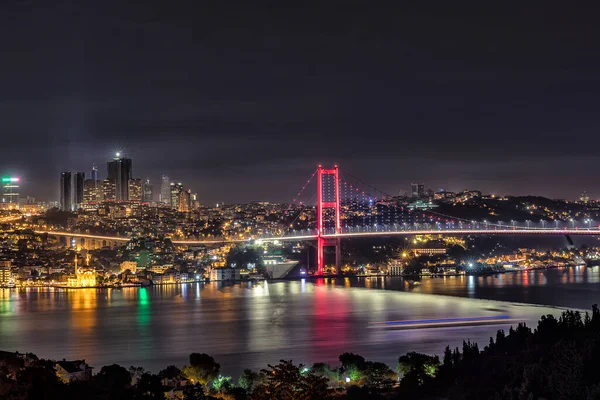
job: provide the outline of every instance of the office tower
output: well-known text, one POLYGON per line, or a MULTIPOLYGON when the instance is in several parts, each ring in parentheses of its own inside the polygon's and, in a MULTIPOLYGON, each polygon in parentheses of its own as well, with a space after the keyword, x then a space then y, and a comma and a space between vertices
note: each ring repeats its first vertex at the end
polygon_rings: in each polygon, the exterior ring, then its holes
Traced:
POLYGON ((72 185, 71 172, 62 172, 60 180, 60 209, 64 211, 72 211, 72 185))
POLYGON ((85 203, 91 203, 98 202, 102 201, 103 197, 102 190, 102 181, 95 181, 91 179, 86 179, 84 182, 84 191, 83 198, 85 203))
POLYGON ((93 182, 98 181, 98 169, 96 165, 94 164, 93 163, 92 168, 90 178, 93 182))
POLYGON ((412 197, 416 198, 420 198, 425 196, 425 188, 424 184, 413 184, 415 183, 411 184, 411 191, 412 197))
POLYGON ((116 185, 114 181, 107 178, 107 179, 103 180, 102 183, 102 200, 107 201, 115 201, 116 199, 116 185))
POLYGON ((191 208, 192 210, 196 210, 199 209, 200 204, 197 196, 197 193, 192 193, 191 196, 191 208))
POLYGON ((107 163, 108 173, 107 179, 115 185, 115 192, 116 200, 129 200, 129 182, 132 178, 132 160, 128 158, 120 158, 120 153, 116 153, 116 157, 107 163))
POLYGON ((191 208, 191 191, 189 190, 182 190, 179 194, 177 211, 182 212, 189 212, 191 208))
POLYGON ((74 183, 74 188, 75 186, 74 195, 74 203, 77 208, 84 200, 84 189, 85 173, 83 172, 77 172, 76 174, 75 172, 74 183))
POLYGON ((19 203, 19 186, 20 178, 14 177, 3 177, 2 180, 3 191, 2 196, 2 203, 7 203, 11 205, 8 207, 17 207, 19 203))
POLYGON ((129 200, 132 201, 141 201, 142 199, 142 180, 140 179, 130 179, 129 182, 128 188, 129 196, 129 200))
POLYGON ((170 183, 169 177, 164 175, 163 174, 161 181, 161 189, 159 199, 160 202, 166 204, 171 204, 170 183))
POLYGON ((153 200, 153 185, 151 184, 149 179, 146 179, 143 184, 142 192, 142 201, 145 202, 152 202, 153 200))
POLYGON ((182 183, 171 183, 170 186, 170 207, 178 211, 179 207, 180 194, 183 190, 183 186, 182 183))

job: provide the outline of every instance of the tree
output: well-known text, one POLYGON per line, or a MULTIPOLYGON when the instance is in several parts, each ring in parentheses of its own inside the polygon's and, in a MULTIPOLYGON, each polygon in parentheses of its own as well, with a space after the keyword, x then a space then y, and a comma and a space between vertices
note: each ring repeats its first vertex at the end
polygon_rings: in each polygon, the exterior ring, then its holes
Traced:
POLYGON ((136 385, 141 376, 146 373, 145 368, 141 367, 130 366, 128 371, 130 375, 131 379, 131 383, 132 385, 136 385))
POLYGON ((186 385, 183 388, 183 396, 184 400, 202 400, 206 398, 204 391, 204 387, 201 384, 197 383, 196 384, 186 385))
POLYGON ((336 384, 340 379, 340 374, 338 368, 332 368, 329 364, 323 363, 314 363, 310 370, 314 374, 322 376, 328 379, 331 384, 336 384))
POLYGON ((249 369, 244 369, 238 380, 238 385, 249 393, 253 391, 255 387, 259 384, 260 380, 260 374, 253 371, 249 369))
POLYGON ((194 383, 199 383, 206 386, 219 376, 220 368, 220 364, 215 361, 214 358, 204 353, 192 353, 189 357, 189 366, 184 367, 183 371, 183 375, 194 383))
POLYGON ((102 367, 99 373, 94 376, 94 380, 99 388, 108 392, 111 393, 111 397, 117 397, 113 394, 123 392, 131 383, 131 376, 127 369, 117 364, 114 364, 102 367))
POLYGON ((290 399, 295 399, 295 392, 299 387, 301 376, 300 369, 302 365, 298 366, 294 365, 291 360, 280 360, 280 363, 274 366, 270 364, 268 365, 269 369, 265 369, 261 370, 261 374, 264 378, 265 382, 254 390, 253 397, 260 399, 264 398, 285 400, 290 399))
POLYGON ((328 379, 324 377, 311 372, 301 377, 299 387, 300 392, 295 398, 306 400, 314 400, 327 399, 331 397, 330 391, 328 385, 328 379))
POLYGON ((223 376, 219 375, 216 379, 213 380, 212 384, 214 389, 220 392, 222 391, 224 392, 232 388, 233 386, 232 381, 232 377, 230 376, 223 376))
POLYGON ((135 390, 135 399, 164 399, 164 389, 159 376, 153 374, 147 373, 143 373, 139 378, 135 390))
POLYGON ((169 379, 177 378, 181 376, 181 370, 177 367, 173 365, 169 365, 164 369, 159 372, 159 376, 164 379, 166 378, 169 379))
POLYGON ((403 376, 402 379, 401 384, 406 387, 415 388, 423 385, 431 380, 436 375, 439 364, 439 358, 436 356, 431 356, 424 354, 413 352, 411 352, 398 358, 397 372, 403 376))

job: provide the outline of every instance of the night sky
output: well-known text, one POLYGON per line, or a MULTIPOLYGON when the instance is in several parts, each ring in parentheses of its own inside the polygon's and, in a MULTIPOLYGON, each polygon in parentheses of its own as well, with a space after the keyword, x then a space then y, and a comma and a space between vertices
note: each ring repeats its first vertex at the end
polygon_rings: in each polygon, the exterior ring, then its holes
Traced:
POLYGON ((489 2, 379 1, 260 2, 256 1, 26 1, 4 0, 0 2, 0 129, 2 140, 0 174, 16 174, 23 178, 22 194, 45 200, 58 200, 59 173, 64 170, 89 172, 92 162, 98 163, 102 179, 106 174, 106 162, 117 148, 133 159, 134 176, 157 181, 163 172, 197 192, 202 202, 290 201, 318 164, 336 164, 374 186, 393 194, 409 189, 410 182, 423 182, 434 189, 458 190, 468 188, 503 194, 537 194, 561 198, 575 198, 586 188, 594 199, 600 196, 600 156, 600 27, 597 9, 569 9, 570 3, 538 3, 540 7, 522 8, 524 2, 507 2, 494 6, 489 2))

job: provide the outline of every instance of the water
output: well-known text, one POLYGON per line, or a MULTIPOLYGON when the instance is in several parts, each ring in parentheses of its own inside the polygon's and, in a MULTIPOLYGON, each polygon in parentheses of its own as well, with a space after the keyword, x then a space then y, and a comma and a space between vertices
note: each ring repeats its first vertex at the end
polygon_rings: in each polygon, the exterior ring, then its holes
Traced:
POLYGON ((238 375, 244 367, 260 369, 283 358, 305 363, 322 361, 335 363, 339 354, 347 350, 395 366, 398 356, 410 351, 442 354, 445 345, 458 346, 465 338, 485 344, 498 328, 508 329, 511 322, 524 321, 533 326, 542 314, 558 314, 561 310, 543 305, 588 308, 600 299, 598 268, 541 271, 485 277, 426 278, 419 285, 397 278, 371 278, 263 283, 245 283, 227 286, 216 284, 192 284, 116 290, 56 290, 44 289, 0 290, 0 350, 29 351, 46 358, 84 358, 95 367, 113 363, 142 366, 155 372, 169 364, 184 365, 190 352, 207 352, 221 363, 224 374, 238 375), (496 325, 467 326, 405 330, 390 329, 377 323, 387 321, 509 315, 512 321, 496 325), (539 305, 519 304, 526 302, 539 305))

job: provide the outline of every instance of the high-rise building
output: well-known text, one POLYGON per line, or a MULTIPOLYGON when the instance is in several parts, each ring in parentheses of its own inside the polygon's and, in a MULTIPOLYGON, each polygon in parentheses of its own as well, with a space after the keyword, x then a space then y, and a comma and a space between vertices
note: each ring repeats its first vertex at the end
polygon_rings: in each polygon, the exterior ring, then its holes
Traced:
POLYGON ((72 211, 72 185, 71 172, 62 172, 60 179, 60 209, 64 211, 72 211))
POLYGON ((114 181, 107 178, 107 179, 103 180, 102 183, 102 200, 109 201, 115 201, 116 199, 116 185, 114 181))
POLYGON ((179 210, 180 194, 184 191, 182 183, 171 183, 170 186, 170 196, 171 194, 170 200, 171 198, 170 205, 172 209, 179 210))
POLYGON ((7 203, 11 206, 18 207, 19 201, 19 186, 20 178, 14 177, 3 177, 2 180, 3 191, 2 196, 2 203, 7 203))
POLYGON ((412 197, 417 198, 421 198, 425 196, 425 185, 423 184, 413 184, 415 183, 411 184, 411 193, 412 197))
POLYGON ((192 210, 196 210, 199 209, 200 204, 197 196, 197 193, 192 193, 191 196, 191 208, 192 210))
POLYGON ((170 180, 168 176, 163 175, 161 181, 161 189, 159 199, 160 202, 166 204, 171 204, 171 203, 170 180))
POLYGON ((129 194, 129 200, 132 201, 141 201, 142 199, 142 180, 140 179, 130 179, 129 182, 129 186, 128 190, 129 194))
POLYGON ((91 179, 86 179, 84 182, 84 193, 83 198, 85 203, 91 203, 98 202, 102 201, 103 197, 102 190, 102 181, 95 181, 91 179))
POLYGON ((147 179, 143 182, 142 195, 142 201, 145 202, 152 202, 153 200, 153 185, 151 184, 149 179, 147 179))
POLYGON ((178 206, 177 210, 180 212, 189 212, 191 208, 191 191, 189 190, 183 190, 179 193, 178 206))
POLYGON ((129 200, 129 182, 132 178, 132 160, 128 158, 120 158, 120 153, 116 153, 116 157, 107 163, 108 173, 108 178, 115 186, 115 192, 116 200, 129 200))
POLYGON ((83 172, 77 172, 76 174, 75 172, 74 183, 74 204, 77 208, 84 200, 84 189, 85 173, 83 172))
POLYGON ((93 163, 92 168, 90 178, 92 181, 98 181, 98 169, 96 165, 94 164, 93 163))

